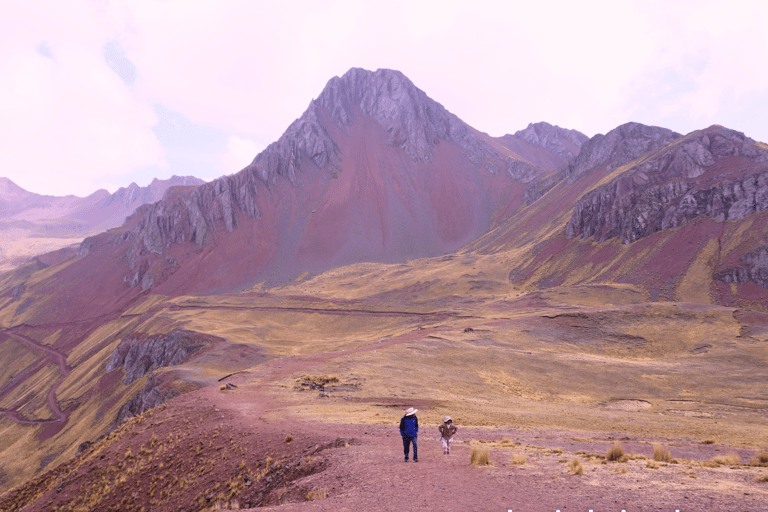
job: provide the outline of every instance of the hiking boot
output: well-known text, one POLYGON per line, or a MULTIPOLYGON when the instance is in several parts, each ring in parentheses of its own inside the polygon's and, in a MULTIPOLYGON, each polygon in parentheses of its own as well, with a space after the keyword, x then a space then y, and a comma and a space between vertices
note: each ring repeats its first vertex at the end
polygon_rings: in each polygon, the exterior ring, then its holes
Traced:
POLYGON ((418 462, 418 460, 419 459, 415 458, 414 457, 413 462, 418 462))
POLYGON ((408 460, 408 457, 405 457, 404 462, 408 462, 409 458, 408 460))

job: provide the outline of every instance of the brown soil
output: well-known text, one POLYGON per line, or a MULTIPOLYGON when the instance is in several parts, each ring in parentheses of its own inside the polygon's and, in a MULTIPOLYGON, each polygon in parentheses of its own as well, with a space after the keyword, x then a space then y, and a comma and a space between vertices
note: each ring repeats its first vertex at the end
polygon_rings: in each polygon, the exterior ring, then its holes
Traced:
MULTIPOLYGON (((0 499, 0 510, 73 510, 188 510, 240 509, 292 511, 381 510, 523 510, 527 511, 584 510, 606 511, 665 510, 768 510, 768 484, 755 481, 766 469, 747 465, 755 451, 680 440, 647 439, 613 434, 507 428, 479 429, 459 428, 451 455, 443 455, 436 424, 421 424, 418 463, 404 461, 397 425, 361 425, 308 420, 289 413, 279 381, 312 366, 317 360, 288 358, 267 362, 256 372, 239 373, 224 379, 237 387, 227 390, 212 386, 183 395, 133 421, 86 448, 76 459, 47 473, 0 499), (469 465, 472 440, 489 449, 491 465, 480 467, 469 465), (663 443, 676 458, 671 463, 653 462, 653 442, 663 443), (618 441, 630 458, 624 462, 606 462, 603 456, 618 441), (736 454, 743 464, 712 464, 713 457, 736 454), (569 474, 566 463, 577 457, 585 470, 582 475, 569 474), (513 456, 526 458, 524 464, 513 464, 513 456)), ((307 404, 320 399, 317 391, 290 391, 307 404)))

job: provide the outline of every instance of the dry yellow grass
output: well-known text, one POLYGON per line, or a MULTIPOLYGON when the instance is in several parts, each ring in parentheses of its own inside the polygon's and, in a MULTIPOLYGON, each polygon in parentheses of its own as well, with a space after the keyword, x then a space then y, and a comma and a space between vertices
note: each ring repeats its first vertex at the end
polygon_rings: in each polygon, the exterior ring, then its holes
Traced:
POLYGON ((659 462, 665 462, 669 463, 672 459, 671 454, 669 448, 664 448, 658 444, 654 444, 653 447, 654 452, 653 455, 653 460, 659 462))
POLYGON ((322 488, 317 490, 309 491, 306 496, 306 500, 309 501, 319 500, 327 498, 327 488, 322 488))
POLYGON ((527 458, 524 454, 520 453, 516 453, 516 454, 511 455, 509 462, 513 465, 525 465, 527 462, 527 458))
POLYGON ((620 443, 616 442, 611 449, 607 453, 605 458, 609 461, 620 461, 624 456, 624 449, 620 443))
POLYGON ((473 443, 471 452, 470 457, 470 464, 474 466, 482 466, 491 464, 488 448, 478 443, 473 443))
POLYGON ((578 458, 572 458, 567 466, 569 473, 576 475, 582 475, 584 471, 582 464, 578 458))
POLYGON ((761 466, 768 466, 768 452, 762 451, 757 453, 751 462, 752 465, 761 466))
POLYGON ((717 456, 712 459, 711 461, 721 465, 734 465, 740 463, 740 457, 734 453, 730 453, 732 454, 717 456))

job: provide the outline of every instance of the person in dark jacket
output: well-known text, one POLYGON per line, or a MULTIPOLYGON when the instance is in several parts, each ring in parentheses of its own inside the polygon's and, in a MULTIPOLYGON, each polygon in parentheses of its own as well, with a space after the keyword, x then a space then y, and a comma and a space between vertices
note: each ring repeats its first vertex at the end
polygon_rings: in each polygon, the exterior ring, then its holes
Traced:
POLYGON ((404 454, 404 459, 406 463, 409 459, 410 444, 413 443, 413 461, 418 462, 417 446, 418 426, 418 419, 416 415, 417 410, 412 407, 407 410, 405 415, 401 419, 399 428, 401 436, 403 440, 404 454))

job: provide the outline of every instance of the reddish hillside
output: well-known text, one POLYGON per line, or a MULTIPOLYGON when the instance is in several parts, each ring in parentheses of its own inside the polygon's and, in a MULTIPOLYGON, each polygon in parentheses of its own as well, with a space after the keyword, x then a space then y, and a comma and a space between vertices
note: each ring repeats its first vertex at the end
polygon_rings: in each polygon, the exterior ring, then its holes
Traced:
POLYGON ((542 198, 472 245, 482 252, 521 251, 527 255, 509 270, 511 282, 541 287, 603 282, 631 283, 646 288, 653 300, 684 300, 763 308, 768 304, 768 253, 764 239, 768 191, 768 148, 737 132, 716 126, 681 137, 665 130, 637 125, 626 125, 589 141, 542 198))
POLYGON ((364 261, 394 262, 452 252, 486 232, 503 215, 509 215, 519 208, 528 182, 553 169, 545 164, 559 160, 549 149, 520 139, 525 151, 513 154, 502 145, 466 125, 416 87, 398 71, 352 69, 341 78, 335 77, 301 117, 243 171, 190 190, 178 189, 158 203, 140 208, 121 229, 86 240, 81 247, 81 259, 72 263, 66 273, 56 275, 54 284, 41 286, 64 287, 79 297, 93 293, 84 282, 94 282, 106 297, 133 296, 129 288, 173 295, 194 292, 242 289, 259 282, 280 283, 306 272, 312 274, 346 264, 364 261), (528 163, 528 159, 542 163, 542 168, 528 163))

